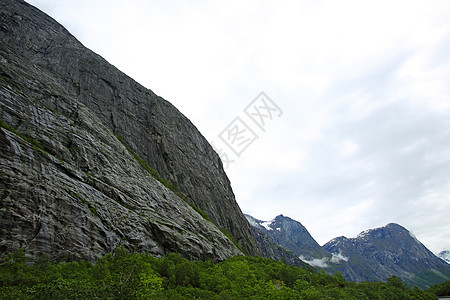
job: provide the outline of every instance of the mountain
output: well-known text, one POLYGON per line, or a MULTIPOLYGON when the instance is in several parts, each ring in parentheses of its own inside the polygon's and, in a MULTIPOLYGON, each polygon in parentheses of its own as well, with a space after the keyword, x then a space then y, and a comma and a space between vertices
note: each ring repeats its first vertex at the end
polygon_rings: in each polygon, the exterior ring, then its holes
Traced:
POLYGON ((246 217, 253 228, 258 232, 257 236, 258 242, 265 241, 262 247, 267 256, 279 260, 283 259, 268 252, 265 245, 272 241, 299 257, 305 262, 314 267, 322 269, 329 274, 333 274, 338 270, 347 280, 356 282, 367 281, 376 281, 385 280, 392 275, 402 278, 406 283, 424 288, 436 283, 440 283, 450 278, 450 266, 432 253, 411 234, 408 230, 397 224, 391 223, 384 227, 364 231, 355 238, 338 237, 320 247, 302 224, 290 218, 281 215, 270 221, 260 221, 246 214, 246 217))
POLYGON ((334 254, 338 253, 348 258, 348 262, 355 274, 356 281, 367 280, 373 281, 387 278, 392 275, 396 275, 412 285, 417 285, 421 287, 427 287, 432 283, 436 283, 450 279, 450 266, 437 257, 421 243, 405 228, 395 223, 391 223, 386 226, 361 232, 356 238, 339 237, 332 240, 325 244, 323 248, 334 254))
POLYGON ((262 221, 254 218, 248 215, 245 215, 251 225, 266 234, 278 245, 294 253, 296 256, 301 258, 306 261, 324 257, 331 257, 331 255, 320 246, 313 238, 302 224, 288 217, 281 215, 270 221, 262 221))
POLYGON ((22 0, 2 0, 0 6, 0 148, 0 254, 23 248, 31 258, 44 253, 59 259, 95 259, 121 245, 135 251, 148 251, 158 256, 175 251, 189 258, 202 259, 206 258, 221 259, 240 254, 262 255, 262 251, 247 221, 239 208, 219 157, 207 141, 190 121, 170 103, 139 84, 83 45, 64 28, 50 17, 22 0))
POLYGON ((257 240, 261 247, 265 257, 280 261, 284 261, 289 265, 298 266, 304 268, 310 267, 309 265, 301 260, 298 255, 291 251, 286 247, 283 247, 275 242, 273 238, 267 233, 271 231, 267 225, 267 224, 272 222, 264 222, 256 219, 251 216, 246 214, 245 216, 251 225, 257 240))
POLYGON ((443 250, 445 251, 441 251, 438 255, 438 257, 450 264, 450 251, 448 250, 443 250))
POLYGON ((261 245, 263 251, 267 257, 281 261, 284 260, 291 264, 294 264, 295 259, 300 259, 302 262, 318 269, 323 269, 327 272, 333 275, 335 272, 334 268, 339 268, 339 270, 348 280, 352 280, 352 270, 346 262, 347 258, 339 254, 333 254, 322 248, 309 233, 305 227, 301 223, 283 215, 280 215, 269 221, 261 221, 249 215, 245 215, 251 226, 252 226, 258 241, 261 245), (280 254, 281 250, 273 251, 273 246, 287 250, 291 258, 288 259, 282 251, 283 255, 280 254))

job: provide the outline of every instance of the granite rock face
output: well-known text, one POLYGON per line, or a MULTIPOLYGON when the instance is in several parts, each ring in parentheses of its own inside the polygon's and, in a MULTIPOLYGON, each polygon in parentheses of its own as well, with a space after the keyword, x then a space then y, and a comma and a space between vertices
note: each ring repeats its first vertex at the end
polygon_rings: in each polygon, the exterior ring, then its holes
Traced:
POLYGON ((256 255, 262 254, 249 225, 236 202, 228 179, 223 170, 219 157, 193 124, 168 102, 137 83, 78 42, 69 32, 51 18, 21 0, 5 0, 0 3, 0 116, 3 128, 0 134, 0 251, 4 252, 24 248, 31 254, 47 253, 56 258, 85 258, 93 260, 121 244, 136 251, 149 251, 158 256, 175 250, 189 258, 198 259, 208 258, 222 259, 242 253, 220 230, 229 232, 247 254, 256 255), (141 158, 163 178, 180 189, 178 193, 169 190, 151 175, 135 157, 141 158), (187 202, 192 203, 206 212, 217 226, 201 217, 187 202))

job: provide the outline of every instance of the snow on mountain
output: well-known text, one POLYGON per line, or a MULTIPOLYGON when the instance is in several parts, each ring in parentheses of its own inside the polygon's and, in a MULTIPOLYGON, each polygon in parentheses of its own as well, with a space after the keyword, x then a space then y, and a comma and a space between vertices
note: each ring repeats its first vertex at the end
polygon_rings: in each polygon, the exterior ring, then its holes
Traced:
POLYGON ((279 253, 274 253, 278 249, 284 248, 297 258, 315 268, 321 268, 329 274, 339 271, 347 280, 359 282, 364 281, 377 281, 384 280, 392 275, 400 277, 407 284, 427 288, 433 284, 440 283, 450 278, 450 266, 445 262, 450 262, 450 251, 441 251, 439 259, 430 251, 407 229, 396 223, 390 223, 382 227, 365 230, 355 237, 349 238, 343 236, 337 237, 320 247, 304 226, 299 222, 282 215, 276 217, 270 221, 261 221, 245 215, 258 234, 259 240, 270 241, 282 247, 271 248, 265 245, 261 247, 275 258, 280 260, 279 253))
POLYGON ((365 230, 358 234, 357 237, 358 238, 362 239, 363 238, 369 235, 370 233, 373 229, 367 229, 369 230, 365 230))
MULTIPOLYGON (((249 215, 245 214, 245 216, 250 224, 252 226, 261 228, 261 227, 267 230, 273 230, 273 228, 271 228, 271 226, 274 222, 274 220, 266 221, 259 220, 249 215)), ((278 227, 277 230, 280 230, 278 227)))
POLYGON ((273 228, 269 227, 273 224, 274 220, 270 220, 270 221, 261 222, 260 225, 264 227, 267 230, 273 230, 273 228))
POLYGON ((260 221, 254 218, 249 215, 245 215, 246 218, 251 226, 257 227, 261 225, 259 223, 260 221))
POLYGON ((438 257, 445 261, 446 262, 450 264, 450 251, 448 250, 443 250, 445 251, 441 251, 438 255, 438 257))

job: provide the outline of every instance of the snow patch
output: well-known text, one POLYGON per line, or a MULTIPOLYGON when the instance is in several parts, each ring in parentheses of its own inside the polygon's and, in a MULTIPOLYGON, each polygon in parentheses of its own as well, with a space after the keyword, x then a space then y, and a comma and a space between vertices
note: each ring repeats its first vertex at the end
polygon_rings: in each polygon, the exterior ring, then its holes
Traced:
POLYGON ((266 229, 269 230, 273 230, 273 229, 269 227, 273 222, 275 220, 269 220, 271 221, 266 221, 259 224, 262 226, 266 229))
POLYGON ((259 225, 253 217, 247 217, 246 215, 248 222, 249 222, 251 226, 256 227, 260 226, 259 225))
POLYGON ((340 239, 339 241, 339 238, 335 238, 331 240, 327 243, 326 244, 330 246, 328 247, 336 247, 339 243, 340 239))
POLYGON ((365 230, 358 234, 357 237, 358 238, 363 238, 369 234, 372 230, 373 229, 367 229, 369 230, 365 230))
POLYGON ((442 259, 448 263, 450 264, 450 251, 448 250, 443 250, 445 251, 441 251, 438 255, 438 257, 442 259))

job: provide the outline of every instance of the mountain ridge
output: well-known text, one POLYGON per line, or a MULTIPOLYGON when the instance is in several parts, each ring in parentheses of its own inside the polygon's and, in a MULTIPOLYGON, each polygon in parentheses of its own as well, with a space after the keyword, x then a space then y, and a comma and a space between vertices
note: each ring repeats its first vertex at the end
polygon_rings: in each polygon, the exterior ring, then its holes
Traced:
POLYGON ((277 216, 271 221, 262 221, 254 218, 249 215, 245 215, 247 219, 252 226, 257 226, 272 238, 275 243, 295 253, 299 256, 303 256, 304 260, 312 259, 328 255, 314 239, 307 230, 301 223, 294 220, 281 214, 277 216))
MULTIPOLYGON (((364 230, 352 239, 342 236, 334 238, 320 247, 309 233, 295 236, 295 231, 285 234, 284 239, 295 238, 289 242, 284 242, 282 246, 296 254, 303 261, 314 267, 319 268, 332 275, 337 271, 341 272, 347 280, 356 282, 385 280, 392 275, 398 276, 411 285, 417 285, 424 288, 436 283, 440 283, 450 278, 450 266, 431 252, 409 231, 401 225, 394 223, 390 223, 382 227, 364 230), (312 255, 308 248, 301 249, 302 242, 308 245, 315 244, 316 248, 312 255), (323 252, 317 251, 318 246, 323 252), (305 256, 305 252, 309 254, 309 257, 305 256)), ((268 222, 262 221, 246 215, 251 225, 257 227, 269 237, 276 241, 283 240, 275 236, 282 234, 282 230, 278 230, 283 222, 292 223, 307 232, 301 223, 290 218, 280 215, 268 222)))

